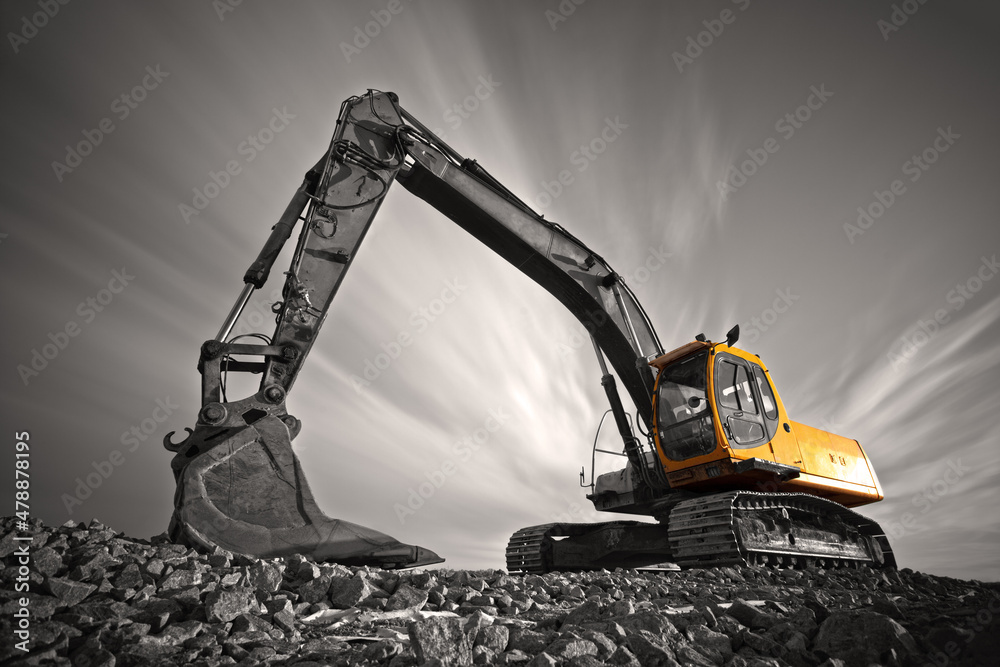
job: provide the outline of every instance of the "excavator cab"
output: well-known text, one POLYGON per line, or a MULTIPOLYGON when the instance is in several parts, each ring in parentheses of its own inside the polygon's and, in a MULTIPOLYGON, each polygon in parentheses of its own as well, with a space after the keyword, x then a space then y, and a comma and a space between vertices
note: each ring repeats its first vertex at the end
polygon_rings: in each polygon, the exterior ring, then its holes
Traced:
POLYGON ((807 492, 852 507, 883 499, 879 483, 859 442, 791 421, 762 361, 757 356, 732 346, 733 337, 727 342, 694 341, 656 359, 649 364, 658 371, 654 392, 654 442, 670 488, 704 492, 739 489, 773 492, 807 492))

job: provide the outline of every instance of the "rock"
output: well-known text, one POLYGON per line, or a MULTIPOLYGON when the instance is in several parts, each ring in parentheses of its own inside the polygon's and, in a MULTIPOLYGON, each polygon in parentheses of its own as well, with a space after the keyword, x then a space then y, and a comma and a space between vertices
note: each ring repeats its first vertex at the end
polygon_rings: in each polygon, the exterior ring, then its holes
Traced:
MULTIPOLYGON (((332 579, 332 575, 323 574, 309 580, 298 588, 298 593, 301 599, 312 604, 329 600, 329 596, 332 579)), ((314 564, 306 562, 306 564, 315 567, 314 564)))
POLYGON ((744 601, 738 599, 724 612, 738 621, 743 625, 752 629, 765 629, 774 625, 776 621, 771 615, 767 614, 748 604, 744 601))
POLYGON ((641 612, 622 619, 617 619, 617 622, 625 629, 626 633, 631 634, 644 630, 663 638, 679 636, 679 632, 669 619, 663 616, 650 612, 641 612))
POLYGON ((283 580, 284 565, 264 560, 256 560, 248 566, 242 568, 245 583, 259 590, 272 594, 278 591, 283 580))
POLYGON ((641 667, 641 664, 636 656, 626 646, 619 646, 606 661, 606 664, 623 666, 628 667, 641 667))
POLYGON ((201 574, 196 571, 187 569, 178 569, 160 580, 158 588, 162 591, 191 587, 200 584, 202 580, 201 574))
POLYGON ((252 595, 247 589, 234 589, 232 590, 215 591, 208 594, 205 601, 205 608, 207 619, 211 622, 230 622, 238 616, 250 611, 252 595))
POLYGON ((505 651, 507 647, 510 636, 510 632, 508 627, 500 625, 489 625, 491 626, 482 627, 478 630, 474 644, 476 646, 484 646, 497 653, 505 651))
POLYGON ((834 611, 820 626, 814 642, 814 650, 826 656, 841 659, 850 667, 857 665, 864 667, 873 662, 881 662, 890 651, 895 651, 898 656, 917 654, 918 650, 914 639, 899 623, 884 615, 876 612, 862 610, 858 611, 834 611))
POLYGON ((545 653, 561 661, 567 661, 579 656, 588 655, 596 656, 598 653, 598 648, 593 642, 584 639, 566 638, 562 638, 555 641, 545 648, 545 653))
POLYGON ((525 665, 533 658, 525 652, 518 650, 510 650, 496 656, 494 660, 494 664, 503 665, 525 665))
POLYGON ((632 615, 636 610, 632 599, 623 599, 617 601, 610 605, 608 612, 611 617, 624 617, 632 615))
POLYGON ((583 638, 588 640, 595 644, 598 650, 597 657, 605 661, 617 649, 617 645, 606 635, 600 632, 592 630, 588 630, 583 633, 583 638))
POLYGON ((555 632, 547 633, 538 632, 524 628, 515 628, 510 630, 508 646, 509 649, 518 650, 534 655, 544 650, 557 636, 555 632))
POLYGON ((45 578, 44 588, 59 600, 63 605, 70 606, 77 605, 85 599, 92 593, 97 590, 97 586, 90 584, 76 581, 66 578, 49 576, 45 578))
POLYGON ((589 598, 570 612, 563 620, 563 625, 577 625, 587 622, 595 621, 600 618, 601 608, 599 600, 594 598, 589 598))
POLYGON ((731 640, 727 635, 713 631, 703 626, 689 626, 685 633, 692 644, 697 647, 706 647, 718 652, 724 657, 727 658, 733 654, 732 644, 731 640))
POLYGON ((464 621, 460 618, 435 617, 430 619, 408 623, 408 632, 412 646, 419 663, 438 659, 443 667, 472 664, 472 643, 464 630, 464 621))
POLYGON ((556 667, 559 665, 559 661, 555 657, 544 652, 534 656, 536 657, 527 663, 527 667, 556 667))
POLYGON ((39 549, 31 554, 31 561, 36 571, 45 576, 55 576, 63 567, 63 561, 61 556, 53 549, 47 546, 39 549))
POLYGON ((378 662, 386 661, 398 655, 402 652, 402 646, 398 641, 390 640, 381 640, 366 646, 361 655, 363 659, 378 662))
POLYGON ((123 589, 139 589, 144 585, 144 581, 138 565, 131 563, 121 569, 112 579, 112 583, 116 588, 123 589))
POLYGON ((385 592, 373 585, 359 573, 350 578, 342 577, 334 577, 331 582, 329 593, 330 601, 334 609, 346 609, 365 605, 374 597, 386 597, 385 592))
POLYGON ((246 613, 241 613, 232 620, 232 632, 238 632, 253 631, 270 632, 274 626, 266 620, 252 614, 246 613))
POLYGON ((678 664, 672 651, 664 646, 650 640, 648 635, 636 633, 629 636, 626 640, 626 645, 644 667, 673 667, 678 664))
POLYGON ((386 604, 385 611, 393 611, 407 609, 422 609, 427 602, 429 595, 429 591, 416 588, 411 585, 403 583, 398 585, 395 591, 389 598, 386 604))
POLYGON ((293 633, 295 630, 295 614, 289 609, 288 609, 273 613, 272 620, 273 625, 286 633, 293 633))

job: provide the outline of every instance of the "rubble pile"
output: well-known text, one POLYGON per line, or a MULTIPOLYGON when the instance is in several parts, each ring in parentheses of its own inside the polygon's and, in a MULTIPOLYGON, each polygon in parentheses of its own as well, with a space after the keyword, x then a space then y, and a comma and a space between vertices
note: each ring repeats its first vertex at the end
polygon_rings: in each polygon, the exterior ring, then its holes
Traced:
POLYGON ((926 575, 908 570, 726 568, 684 571, 614 571, 515 576, 499 571, 395 571, 317 563, 300 556, 266 560, 223 552, 201 554, 157 536, 150 541, 128 538, 95 521, 88 526, 70 522, 54 530, 36 522, 18 532, 11 517, 0 522, 0 552, 5 564, 0 585, 0 664, 57 664, 99 667, 142 665, 387 665, 393 667, 420 665, 636 665, 754 666, 991 665, 1000 651, 1000 585, 926 575), (18 592, 19 560, 26 536, 31 535, 28 592, 18 592), (28 598, 27 644, 16 644, 23 598, 28 598))

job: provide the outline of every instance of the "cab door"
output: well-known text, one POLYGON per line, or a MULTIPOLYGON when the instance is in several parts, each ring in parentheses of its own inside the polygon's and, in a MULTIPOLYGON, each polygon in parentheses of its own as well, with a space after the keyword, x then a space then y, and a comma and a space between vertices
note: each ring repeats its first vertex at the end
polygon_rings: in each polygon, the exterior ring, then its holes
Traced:
POLYGON ((786 415, 782 415, 769 375, 762 367, 752 361, 748 361, 754 381, 768 439, 768 445, 776 462, 801 468, 803 463, 798 442, 795 435, 791 432, 786 415))
POLYGON ((756 458, 772 460, 779 463, 801 467, 802 463, 797 442, 792 434, 783 427, 778 404, 767 373, 757 363, 729 353, 716 354, 715 372, 716 403, 724 432, 731 447, 741 451, 736 454, 742 458, 756 458))
MULTIPOLYGON (((766 445, 769 439, 764 418, 754 385, 753 374, 749 364, 745 360, 727 353, 716 354, 715 377, 716 403, 722 428, 731 447, 735 449, 753 449, 766 445)), ((773 457, 754 452, 746 457, 755 456, 771 459, 773 457)))

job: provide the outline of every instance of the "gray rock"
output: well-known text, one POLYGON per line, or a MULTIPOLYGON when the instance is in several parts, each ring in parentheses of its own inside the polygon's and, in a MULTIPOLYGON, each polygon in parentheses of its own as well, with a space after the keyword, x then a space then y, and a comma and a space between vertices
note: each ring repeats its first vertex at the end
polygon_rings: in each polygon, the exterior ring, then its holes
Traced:
POLYGON ((443 667, 472 664, 473 653, 472 649, 473 645, 464 629, 464 621, 460 618, 435 617, 427 620, 412 622, 408 625, 408 632, 412 646, 419 663, 438 659, 443 667))
POLYGON ((597 657, 605 661, 617 649, 617 645, 605 634, 594 630, 586 630, 583 634, 583 638, 588 640, 595 644, 598 650, 597 657))
POLYGON ((230 622, 238 616, 251 610, 252 593, 246 589, 234 589, 210 592, 205 598, 205 612, 209 622, 230 622))
POLYGON ((543 651, 551 642, 557 638, 557 634, 553 632, 544 633, 535 631, 525 628, 514 628, 510 630, 508 648, 514 650, 520 650, 532 655, 535 655, 543 651))
POLYGON ((614 665, 618 665, 626 667, 642 667, 637 657, 625 646, 619 646, 616 650, 606 661, 606 664, 614 665))
POLYGON ((334 577, 331 582, 329 593, 329 599, 334 609, 346 609, 365 605, 374 597, 386 597, 385 592, 378 588, 359 573, 350 578, 342 577, 334 577))
POLYGON ((588 655, 596 656, 598 653, 598 648, 594 643, 586 639, 566 638, 562 638, 555 641, 545 648, 545 652, 561 661, 567 661, 579 656, 588 655))
POLYGON ((629 636, 626 640, 626 646, 634 655, 644 667, 674 667, 678 664, 672 651, 665 646, 650 640, 648 635, 636 633, 629 636))
POLYGON ((398 584, 395 591, 389 598, 386 604, 385 611, 393 611, 407 609, 422 609, 428 600, 429 592, 426 590, 416 588, 409 584, 398 584))
POLYGON ((195 570, 185 569, 177 569, 159 581, 159 590, 164 591, 175 589, 186 588, 200 584, 202 580, 201 574, 195 570))
POLYGON ((826 656, 844 660, 848 667, 860 666, 864 667, 873 662, 882 662, 890 651, 895 651, 897 656, 912 655, 918 652, 916 643, 911 635, 898 623, 885 615, 871 611, 861 610, 833 612, 820 626, 814 642, 814 650, 826 656))
POLYGON ((640 612, 625 618, 616 619, 617 621, 625 630, 629 634, 634 634, 644 630, 649 632, 656 636, 665 638, 679 636, 679 632, 669 619, 656 613, 648 612, 640 612))
POLYGON ((559 662, 555 657, 543 652, 534 657, 534 658, 527 663, 527 667, 555 667, 560 664, 559 662))
POLYGON ((248 585, 265 592, 273 594, 279 590, 283 580, 284 565, 264 560, 256 560, 250 565, 242 568, 245 581, 248 585))
POLYGON ((731 656, 733 652, 731 639, 727 635, 713 631, 704 626, 696 626, 692 625, 686 630, 686 634, 691 643, 698 647, 706 647, 715 650, 725 657, 731 656))
POLYGON ((45 576, 55 576, 63 567, 63 562, 62 558, 57 551, 49 547, 43 547, 31 554, 31 561, 35 570, 45 576))
POLYGON ((475 646, 484 646, 497 653, 505 651, 509 642, 510 632, 508 627, 501 625, 493 625, 479 628, 475 640, 475 646))
POLYGON ((402 652, 402 643, 392 640, 382 640, 373 643, 364 648, 361 655, 363 659, 378 662, 389 660, 398 655, 402 652))
MULTIPOLYGON (((329 596, 332 579, 332 575, 321 575, 307 581, 298 588, 298 593, 301 599, 312 604, 329 600, 329 596)), ((314 564, 306 562, 307 565, 314 565, 314 564)))
POLYGON ((570 612, 563 620, 563 625, 577 625, 584 623, 599 620, 601 612, 601 606, 599 600, 595 598, 589 598, 570 612))
POLYGON ((66 578, 49 576, 45 578, 44 589, 60 600, 63 605, 72 606, 79 604, 98 588, 95 585, 76 581, 66 578))
POLYGON ((131 563, 126 565, 112 578, 112 582, 115 587, 121 589, 139 589, 144 585, 144 581, 138 565, 131 563))
POLYGON ((763 612, 741 600, 736 600, 724 613, 735 619, 745 626, 752 629, 764 629, 769 628, 777 622, 775 618, 769 614, 763 612))

